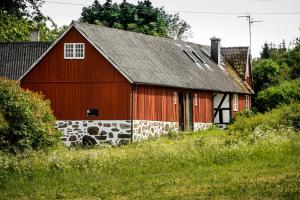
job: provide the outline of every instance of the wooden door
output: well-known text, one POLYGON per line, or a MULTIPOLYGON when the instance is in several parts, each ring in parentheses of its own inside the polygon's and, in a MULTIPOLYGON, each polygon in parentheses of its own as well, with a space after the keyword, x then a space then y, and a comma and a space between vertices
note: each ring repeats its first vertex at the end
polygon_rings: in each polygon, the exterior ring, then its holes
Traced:
POLYGON ((179 93, 179 131, 192 131, 193 129, 193 96, 191 93, 181 92, 183 93, 179 93))

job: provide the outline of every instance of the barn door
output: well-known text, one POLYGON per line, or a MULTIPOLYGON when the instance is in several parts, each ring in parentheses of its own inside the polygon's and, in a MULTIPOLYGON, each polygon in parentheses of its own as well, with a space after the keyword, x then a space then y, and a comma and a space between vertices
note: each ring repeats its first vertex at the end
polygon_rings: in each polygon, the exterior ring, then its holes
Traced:
POLYGON ((179 93, 179 130, 182 131, 192 131, 193 129, 193 106, 192 101, 193 103, 192 94, 190 93, 179 93))
POLYGON ((231 106, 230 99, 231 99, 229 94, 218 93, 214 95, 214 123, 218 124, 222 124, 225 125, 230 123, 231 113, 231 106))

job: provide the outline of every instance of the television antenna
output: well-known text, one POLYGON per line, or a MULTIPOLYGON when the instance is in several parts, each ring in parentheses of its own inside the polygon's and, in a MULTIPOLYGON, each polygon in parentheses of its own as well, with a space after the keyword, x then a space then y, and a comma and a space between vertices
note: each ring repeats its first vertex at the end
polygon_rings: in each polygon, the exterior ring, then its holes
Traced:
POLYGON ((252 34, 251 25, 255 23, 264 22, 261 20, 255 20, 250 16, 252 15, 247 15, 243 16, 239 16, 239 18, 246 18, 248 22, 249 26, 249 33, 250 44, 249 46, 251 52, 252 40, 252 34))

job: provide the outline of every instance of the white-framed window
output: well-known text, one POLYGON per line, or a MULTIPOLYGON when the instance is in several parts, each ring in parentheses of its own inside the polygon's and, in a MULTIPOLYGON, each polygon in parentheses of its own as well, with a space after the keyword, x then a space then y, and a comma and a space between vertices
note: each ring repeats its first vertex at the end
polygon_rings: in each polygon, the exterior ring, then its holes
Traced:
POLYGON ((198 94, 196 92, 194 95, 194 105, 197 106, 198 106, 198 94))
POLYGON ((64 46, 64 58, 67 59, 84 59, 85 51, 85 47, 84 43, 65 43, 64 46))
POLYGON ((245 110, 249 110, 250 106, 249 101, 249 95, 245 95, 245 110))
POLYGON ((177 92, 174 92, 173 95, 173 99, 175 106, 177 103, 177 92))
POLYGON ((238 111, 238 95, 237 94, 233 94, 233 111, 238 111))

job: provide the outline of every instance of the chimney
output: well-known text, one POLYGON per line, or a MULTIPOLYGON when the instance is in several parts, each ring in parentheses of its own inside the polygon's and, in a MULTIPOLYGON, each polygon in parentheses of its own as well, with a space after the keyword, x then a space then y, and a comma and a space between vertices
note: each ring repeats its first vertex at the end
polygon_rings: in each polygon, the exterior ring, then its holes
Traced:
POLYGON ((220 65, 221 49, 221 40, 220 38, 212 37, 211 40, 211 58, 219 65, 220 65))
POLYGON ((39 42, 40 36, 39 37, 40 33, 38 29, 32 29, 30 33, 29 40, 29 41, 34 42, 39 42))

